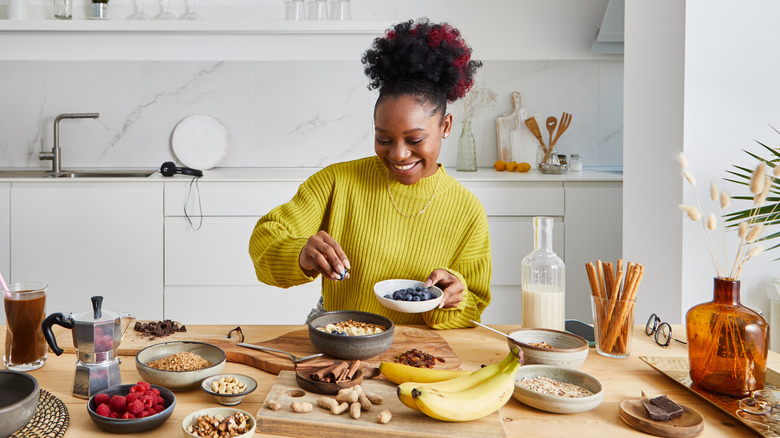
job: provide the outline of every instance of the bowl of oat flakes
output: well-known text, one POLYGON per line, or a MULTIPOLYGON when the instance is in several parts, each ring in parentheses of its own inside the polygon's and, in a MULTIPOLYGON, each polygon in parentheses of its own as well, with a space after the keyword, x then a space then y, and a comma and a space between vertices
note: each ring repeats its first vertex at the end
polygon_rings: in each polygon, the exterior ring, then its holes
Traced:
POLYGON ((395 323, 383 316, 367 312, 355 311, 332 311, 317 315, 308 321, 308 331, 310 340, 316 349, 333 357, 349 360, 364 360, 380 354, 389 349, 393 341, 395 323))
POLYGON ((523 349, 525 364, 540 364, 557 366, 575 369, 579 368, 587 358, 589 350, 589 343, 583 338, 568 332, 548 329, 523 328, 508 332, 507 343, 511 349, 523 349))
POLYGON ((568 368, 545 365, 523 365, 515 376, 515 388, 512 396, 522 403, 535 408, 549 412, 565 414, 583 412, 596 408, 602 401, 604 396, 604 389, 600 381, 588 374, 568 368))
POLYGON ((150 383, 170 389, 188 389, 198 387, 203 380, 213 375, 221 373, 225 365, 226 356, 223 350, 213 345, 207 343, 191 341, 173 341, 155 344, 145 348, 136 355, 136 368, 141 377, 150 383))

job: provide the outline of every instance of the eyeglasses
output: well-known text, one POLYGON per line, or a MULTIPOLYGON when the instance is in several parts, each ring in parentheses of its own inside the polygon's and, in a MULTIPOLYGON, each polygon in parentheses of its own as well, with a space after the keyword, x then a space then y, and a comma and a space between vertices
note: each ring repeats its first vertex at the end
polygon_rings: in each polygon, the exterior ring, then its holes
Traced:
POLYGON ((654 312, 649 318, 646 324, 645 330, 646 336, 653 336, 653 338, 657 344, 663 347, 668 347, 672 339, 682 344, 686 344, 686 342, 680 340, 672 337, 672 329, 670 324, 661 320, 654 312))
POLYGON ((751 396, 739 400, 738 405, 737 416, 746 421, 767 430, 771 429, 767 423, 776 421, 778 415, 776 412, 780 406, 778 396, 780 395, 777 391, 769 389, 754 391, 751 396))

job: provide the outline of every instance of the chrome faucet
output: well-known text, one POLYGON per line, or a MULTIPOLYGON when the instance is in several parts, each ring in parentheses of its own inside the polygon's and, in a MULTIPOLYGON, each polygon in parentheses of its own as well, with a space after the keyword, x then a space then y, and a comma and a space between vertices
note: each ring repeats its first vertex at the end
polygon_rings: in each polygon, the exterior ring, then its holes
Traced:
POLYGON ((39 152, 39 160, 52 160, 52 171, 55 173, 61 173, 61 149, 59 143, 59 122, 63 119, 70 119, 91 118, 96 119, 99 117, 99 113, 73 113, 69 114, 61 114, 56 117, 54 121, 54 126, 53 130, 54 134, 53 141, 53 147, 51 152, 39 152))

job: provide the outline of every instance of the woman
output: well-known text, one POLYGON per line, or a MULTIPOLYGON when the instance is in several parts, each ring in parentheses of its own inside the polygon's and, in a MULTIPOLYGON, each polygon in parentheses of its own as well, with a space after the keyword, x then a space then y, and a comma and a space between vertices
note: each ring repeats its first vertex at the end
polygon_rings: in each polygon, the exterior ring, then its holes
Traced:
POLYGON ((489 283, 492 269, 487 220, 482 204, 437 163, 442 140, 451 133, 453 117, 445 111, 447 103, 463 97, 474 83, 473 74, 482 63, 470 60, 471 50, 456 30, 447 24, 432 24, 425 19, 400 23, 375 40, 362 59, 372 89, 379 89, 374 115, 376 156, 332 165, 318 172, 303 183, 291 201, 274 209, 258 221, 251 238, 249 249, 259 280, 270 285, 289 287, 309 282, 322 274, 322 303, 325 310, 359 310, 385 315, 398 324, 426 324, 434 328, 453 328, 473 326, 469 319, 477 320, 490 301, 489 283), (391 311, 380 304, 373 294, 373 284, 389 278, 416 279, 442 288, 444 296, 439 308, 420 314, 408 314, 391 311))

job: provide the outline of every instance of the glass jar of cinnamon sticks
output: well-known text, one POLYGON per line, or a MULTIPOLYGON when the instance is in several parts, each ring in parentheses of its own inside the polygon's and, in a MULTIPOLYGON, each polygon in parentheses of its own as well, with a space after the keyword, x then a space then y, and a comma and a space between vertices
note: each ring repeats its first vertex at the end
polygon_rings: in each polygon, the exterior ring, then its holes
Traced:
POLYGON ((644 268, 641 264, 628 262, 624 267, 623 259, 619 259, 615 267, 611 262, 603 263, 599 259, 595 265, 591 262, 586 264, 586 269, 592 293, 592 306, 597 352, 603 356, 614 358, 625 358, 629 356, 634 324, 634 312, 637 290, 644 273, 644 268))

